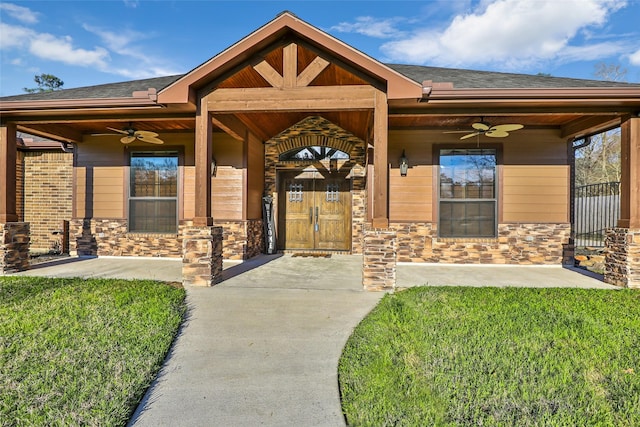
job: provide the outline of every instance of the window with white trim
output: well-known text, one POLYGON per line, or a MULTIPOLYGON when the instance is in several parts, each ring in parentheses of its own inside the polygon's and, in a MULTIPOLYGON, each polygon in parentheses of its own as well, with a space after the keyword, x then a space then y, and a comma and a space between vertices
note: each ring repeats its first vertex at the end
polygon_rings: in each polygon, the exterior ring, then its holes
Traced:
POLYGON ((129 231, 144 233, 177 233, 178 223, 178 152, 132 152, 130 160, 129 216, 129 231))
POLYGON ((496 182, 497 172, 497 149, 473 148, 468 149, 450 148, 439 150, 439 222, 438 229, 440 237, 478 237, 482 238, 497 237, 497 187, 496 182))

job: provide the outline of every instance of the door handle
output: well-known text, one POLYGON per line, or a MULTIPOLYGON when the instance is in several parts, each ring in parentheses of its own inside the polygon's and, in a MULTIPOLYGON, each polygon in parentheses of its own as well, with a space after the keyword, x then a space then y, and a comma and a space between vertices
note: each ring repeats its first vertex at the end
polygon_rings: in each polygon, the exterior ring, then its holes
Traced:
POLYGON ((318 222, 319 216, 319 207, 316 207, 315 210, 315 230, 316 232, 319 231, 319 226, 318 222))
POLYGON ((313 224, 313 207, 310 207, 309 210, 309 219, 311 224, 313 224))

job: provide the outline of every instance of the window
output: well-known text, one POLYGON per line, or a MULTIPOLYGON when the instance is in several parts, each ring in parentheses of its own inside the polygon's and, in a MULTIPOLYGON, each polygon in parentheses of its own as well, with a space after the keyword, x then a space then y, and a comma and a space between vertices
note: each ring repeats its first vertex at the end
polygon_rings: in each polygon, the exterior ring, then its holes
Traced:
POLYGON ((315 161, 329 159, 341 159, 348 160, 350 155, 337 149, 321 146, 309 146, 307 147, 299 148, 280 154, 279 161, 289 161, 293 160, 298 161, 304 160, 311 161, 315 161))
POLYGON ((495 237, 497 233, 497 218, 496 177, 497 154, 495 149, 441 149, 439 153, 440 168, 439 173, 439 237, 495 237))
POLYGON ((155 233, 177 233, 177 200, 178 154, 173 152, 135 152, 131 154, 130 171, 129 216, 129 232, 155 233))

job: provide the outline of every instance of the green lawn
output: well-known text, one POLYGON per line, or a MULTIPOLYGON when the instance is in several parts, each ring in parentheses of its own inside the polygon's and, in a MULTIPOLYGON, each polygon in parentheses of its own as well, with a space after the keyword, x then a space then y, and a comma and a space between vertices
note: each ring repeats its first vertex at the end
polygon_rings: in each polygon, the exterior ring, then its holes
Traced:
POLYGON ((476 288, 438 288, 420 287, 385 296, 381 302, 357 328, 345 347, 339 366, 339 375, 344 411, 349 425, 362 426, 636 426, 640 425, 640 292, 628 290, 613 291, 568 289, 476 288))
POLYGON ((0 277, 0 426, 125 425, 162 364, 185 312, 184 289, 151 281, 55 279, 17 277, 0 277))

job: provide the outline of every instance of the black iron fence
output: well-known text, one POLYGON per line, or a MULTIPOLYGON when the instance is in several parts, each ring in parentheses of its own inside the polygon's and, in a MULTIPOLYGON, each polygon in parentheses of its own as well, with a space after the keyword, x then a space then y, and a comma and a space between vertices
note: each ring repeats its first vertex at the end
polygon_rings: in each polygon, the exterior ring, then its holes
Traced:
POLYGON ((620 215, 620 182, 607 182, 576 187, 575 191, 574 208, 574 242, 576 247, 584 247, 589 246, 593 247, 604 246, 605 233, 607 228, 615 227, 620 215))

